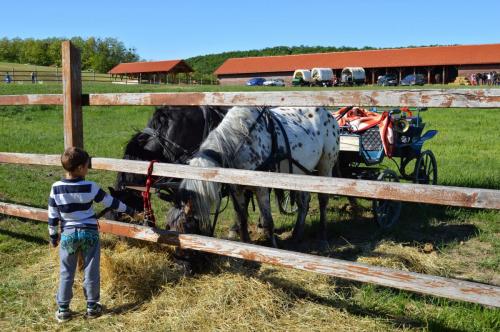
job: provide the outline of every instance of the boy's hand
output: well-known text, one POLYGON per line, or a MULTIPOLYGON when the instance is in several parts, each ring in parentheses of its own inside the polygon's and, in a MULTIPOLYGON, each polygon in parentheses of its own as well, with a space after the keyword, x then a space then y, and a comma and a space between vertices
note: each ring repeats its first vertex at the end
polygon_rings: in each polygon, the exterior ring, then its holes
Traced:
POLYGON ((55 235, 50 235, 50 243, 52 247, 57 247, 59 243, 59 234, 53 234, 55 235))

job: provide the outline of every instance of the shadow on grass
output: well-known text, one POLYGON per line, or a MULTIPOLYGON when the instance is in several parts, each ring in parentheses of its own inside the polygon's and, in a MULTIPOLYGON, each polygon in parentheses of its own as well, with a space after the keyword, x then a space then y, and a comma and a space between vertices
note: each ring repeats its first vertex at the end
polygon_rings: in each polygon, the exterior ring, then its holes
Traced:
MULTIPOLYGON (((403 208, 399 222, 392 229, 386 230, 381 229, 371 216, 371 212, 364 207, 360 213, 354 214, 335 208, 329 210, 335 213, 337 220, 328 222, 327 227, 328 249, 320 245, 316 238, 320 231, 318 216, 311 218, 310 222, 306 223, 304 240, 296 247, 289 237, 281 241, 282 248, 284 249, 309 253, 349 260, 355 260, 361 255, 367 255, 382 241, 391 241, 397 243, 419 246, 429 243, 436 247, 467 240, 479 234, 479 230, 477 226, 471 223, 463 222, 464 209, 458 209, 441 206, 407 203, 403 203, 403 208)), ((465 214, 474 214, 480 210, 467 210, 465 214)))
POLYGON ((48 240, 39 237, 26 234, 17 232, 15 232, 0 228, 0 234, 5 235, 10 237, 28 242, 44 245, 48 244, 48 240))

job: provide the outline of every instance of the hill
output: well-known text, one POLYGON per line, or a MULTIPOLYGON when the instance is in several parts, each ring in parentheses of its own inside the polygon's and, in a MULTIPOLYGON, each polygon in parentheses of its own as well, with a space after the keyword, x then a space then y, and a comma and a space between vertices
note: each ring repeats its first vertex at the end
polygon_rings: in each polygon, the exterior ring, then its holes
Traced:
POLYGON ((359 50, 363 50, 376 49, 376 48, 367 46, 360 48, 344 46, 339 47, 329 46, 294 46, 290 47, 286 46, 277 46, 275 47, 242 51, 234 51, 197 56, 186 59, 187 63, 192 67, 195 72, 203 74, 211 74, 226 60, 230 58, 252 57, 259 56, 271 56, 284 55, 299 54, 316 53, 337 52, 359 50))

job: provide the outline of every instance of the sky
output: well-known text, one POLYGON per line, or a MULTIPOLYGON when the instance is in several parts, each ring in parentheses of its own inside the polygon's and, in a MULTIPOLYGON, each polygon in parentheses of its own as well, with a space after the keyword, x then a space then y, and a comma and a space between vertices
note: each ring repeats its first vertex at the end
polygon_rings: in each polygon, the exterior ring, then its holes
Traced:
POLYGON ((142 59, 149 60, 185 59, 193 56, 237 50, 246 50, 277 46, 296 46, 300 45, 317 46, 390 47, 432 45, 500 43, 500 25, 498 20, 500 0, 474 1, 457 0, 453 1, 357 0, 346 1, 284 0, 233 0, 131 1, 88 0, 84 1, 58 0, 33 1, 18 0, 3 2, 0 8, 0 37, 15 38, 80 37, 115 37, 127 46, 135 48, 142 59))

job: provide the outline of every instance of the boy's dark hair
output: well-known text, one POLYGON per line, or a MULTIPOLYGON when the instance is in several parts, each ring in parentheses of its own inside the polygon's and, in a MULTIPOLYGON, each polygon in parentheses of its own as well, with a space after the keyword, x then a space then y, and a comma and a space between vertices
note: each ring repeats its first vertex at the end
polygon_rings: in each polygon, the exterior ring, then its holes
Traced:
POLYGON ((89 162, 90 158, 87 152, 77 147, 68 147, 61 156, 61 163, 64 169, 69 172, 73 172, 75 170, 80 166, 85 165, 89 162))

